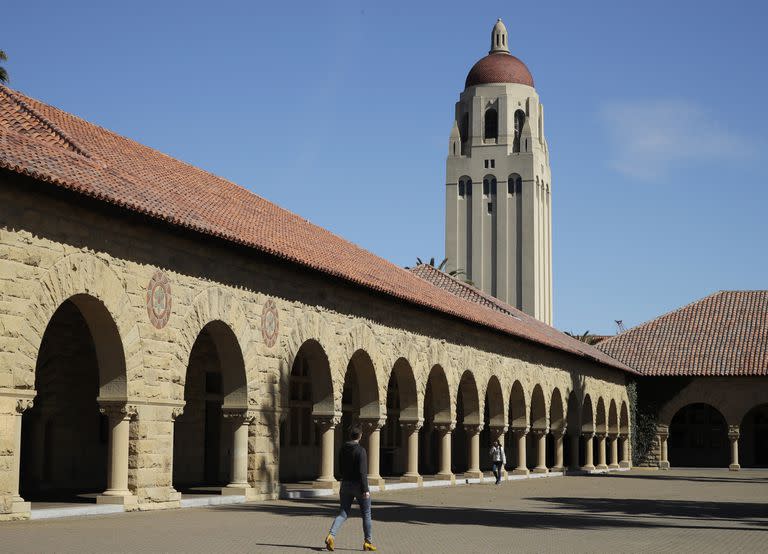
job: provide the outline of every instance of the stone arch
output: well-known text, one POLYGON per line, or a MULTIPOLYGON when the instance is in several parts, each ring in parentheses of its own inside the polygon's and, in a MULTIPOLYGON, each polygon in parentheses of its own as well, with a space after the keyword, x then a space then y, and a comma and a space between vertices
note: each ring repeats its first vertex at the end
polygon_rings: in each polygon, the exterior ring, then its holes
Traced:
MULTIPOLYGON (((463 406, 463 423, 467 425, 477 425, 482 424, 480 409, 480 401, 477 384, 474 375, 470 370, 466 370, 462 375, 457 392, 457 407, 460 399, 463 406)), ((457 419, 458 417, 458 408, 457 410, 457 419)))
POLYGON ((504 397, 499 379, 494 374, 490 379, 486 388, 486 409, 488 413, 488 424, 495 427, 503 427, 506 425, 505 406, 504 397))
POLYGON ((256 382, 255 369, 256 363, 255 342, 252 330, 244 309, 232 293, 221 287, 210 287, 195 296, 184 316, 184 324, 178 330, 179 359, 183 360, 183 370, 178 371, 178 378, 182 394, 186 381, 186 376, 189 357, 195 343, 204 329, 210 333, 221 359, 223 384, 225 390, 229 391, 225 398, 225 407, 247 407, 249 403, 249 392, 254 396, 252 402, 256 402, 255 391, 249 391, 249 382, 256 382))
POLYGON ((629 435, 629 418, 628 409, 626 401, 622 401, 620 410, 619 423, 619 433, 623 435, 629 435))
POLYGON ((581 432, 587 434, 591 434, 596 432, 594 409, 592 404, 592 400, 589 394, 586 394, 583 399, 581 413, 581 432))
POLYGON ((595 425, 596 433, 607 433, 608 429, 606 423, 606 413, 605 402, 601 395, 598 399, 595 414, 595 425))
POLYGON ((550 427, 553 431, 565 429, 566 425, 566 411, 564 407, 563 399, 559 388, 555 387, 552 392, 550 403, 550 411, 549 413, 550 427))
MULTIPOLYGON (((381 355, 381 345, 369 326, 361 323, 351 328, 341 345, 339 352, 344 370, 342 381, 346 380, 349 362, 357 356, 359 362, 367 364, 367 368, 373 371, 368 373, 366 387, 374 383, 377 387, 375 393, 377 399, 386 399, 388 380, 384 378, 384 367, 389 367, 388 363, 384 365, 385 356, 381 355), (359 357, 363 353, 365 360, 359 357)), ((367 406, 366 413, 373 414, 373 406, 367 406)), ((382 405, 379 410, 382 416, 385 409, 382 405)), ((372 391, 366 391, 366 396, 372 396, 372 391)), ((361 414, 361 418, 370 416, 365 416, 361 414)))
POLYGON ((608 415, 608 423, 607 432, 611 434, 618 434, 619 432, 618 414, 617 407, 615 400, 611 399, 609 406, 608 415))
POLYGON ((400 357, 394 362, 390 375, 390 379, 394 376, 397 381, 399 395, 400 413, 400 419, 403 421, 415 421, 419 419, 420 411, 415 374, 411 365, 406 358, 400 357))
POLYGON ((520 381, 515 380, 510 393, 509 406, 509 424, 510 428, 519 429, 525 429, 528 425, 528 403, 524 389, 520 381))
POLYGON ((431 405, 427 407, 426 391, 424 406, 425 422, 427 418, 428 409, 433 415, 434 423, 451 423, 454 419, 454 414, 451 399, 452 396, 447 377, 445 371, 441 365, 437 364, 431 368, 428 376, 426 388, 430 390, 430 397, 431 405))
POLYGON ((669 427, 668 450, 668 460, 671 466, 708 467, 727 467, 730 459, 728 435, 728 426, 725 416, 715 407, 706 403, 692 403, 680 408, 672 418, 669 427))
MULTIPOLYGON (((96 341, 101 334, 116 332, 121 346, 123 360, 119 367, 106 368, 99 394, 101 398, 119 400, 134 395, 128 376, 141 371, 143 364, 140 347, 141 339, 136 311, 132 307, 123 283, 107 263, 92 255, 78 253, 63 257, 40 276, 35 283, 29 304, 22 318, 22 326, 13 368, 14 386, 20 388, 30 388, 34 386, 37 357, 47 327, 54 314, 65 301, 72 299, 84 316, 96 341)), ((96 355, 102 360, 111 357, 110 347, 103 349, 99 347, 96 355)), ((111 340, 106 344, 117 344, 111 340)))
POLYGON ((531 407, 530 424, 532 429, 545 430, 548 428, 547 413, 547 407, 544 393, 542 388, 538 383, 534 388, 531 397, 531 407))
POLYGON ((380 389, 377 378, 377 372, 371 357, 365 350, 359 349, 354 352, 348 361, 345 379, 345 390, 349 383, 348 379, 353 378, 357 384, 357 408, 361 419, 377 420, 385 415, 385 411, 380 402, 380 389))
POLYGON ((740 424, 739 452, 740 464, 744 467, 768 467, 768 403, 762 403, 750 407, 743 417, 740 424))

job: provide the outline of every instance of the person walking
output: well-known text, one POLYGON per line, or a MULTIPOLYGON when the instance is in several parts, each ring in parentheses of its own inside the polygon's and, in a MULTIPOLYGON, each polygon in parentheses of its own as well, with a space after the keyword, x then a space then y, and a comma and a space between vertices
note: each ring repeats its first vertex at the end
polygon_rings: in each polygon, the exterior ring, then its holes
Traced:
POLYGON ((500 483, 503 469, 506 464, 506 456, 503 448, 497 439, 493 444, 490 450, 490 455, 493 465, 493 473, 496 479, 496 486, 500 483))
POLYGON ((340 499, 340 509, 325 540, 326 549, 332 552, 335 548, 335 537, 351 511, 352 502, 356 499, 361 512, 364 536, 363 551, 377 551, 372 541, 371 501, 367 475, 367 454, 365 450, 359 443, 362 435, 362 431, 360 425, 353 425, 349 431, 349 441, 344 444, 340 450, 340 468, 342 479, 339 495, 340 499))

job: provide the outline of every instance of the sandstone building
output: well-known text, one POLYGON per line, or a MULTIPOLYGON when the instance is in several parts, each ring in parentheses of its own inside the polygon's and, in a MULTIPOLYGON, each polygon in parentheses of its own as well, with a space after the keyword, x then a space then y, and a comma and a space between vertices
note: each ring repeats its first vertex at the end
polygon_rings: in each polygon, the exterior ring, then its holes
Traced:
MULTIPOLYGON (((523 280, 523 293, 503 301, 424 266, 411 272, 393 265, 238 186, 5 87, 0 87, 0 519, 30 517, 31 502, 93 493, 99 503, 143 510, 179 507, 187 493, 204 491, 245 499, 274 499, 284 482, 307 480, 320 489, 336 487, 335 455, 345 424, 363 422, 373 484, 476 478, 489 467, 485 447, 495 438, 504 441, 512 473, 563 471, 565 466, 605 469, 630 465, 630 423, 626 383, 633 370, 598 350, 566 336, 515 307, 548 321, 548 292, 535 301, 524 283, 549 272, 546 252, 522 254, 542 265, 523 280)), ((532 86, 513 82, 508 86, 469 82, 462 98, 472 103, 472 119, 487 107, 476 93, 498 88, 499 148, 514 150, 510 110, 520 102, 525 114, 519 165, 492 153, 506 173, 517 172, 527 189, 543 237, 549 170, 534 173, 531 160, 546 161, 539 106, 532 86)), ((480 148, 478 120, 471 119, 475 135, 465 147, 480 148)))
POLYGON ((446 166, 446 197, 445 250, 449 270, 459 269, 480 289, 548 324, 552 324, 552 270, 551 177, 548 146, 544 134, 544 112, 530 72, 524 63, 509 52, 509 35, 500 19, 492 29, 490 53, 477 62, 468 73, 464 89, 456 105, 446 166))

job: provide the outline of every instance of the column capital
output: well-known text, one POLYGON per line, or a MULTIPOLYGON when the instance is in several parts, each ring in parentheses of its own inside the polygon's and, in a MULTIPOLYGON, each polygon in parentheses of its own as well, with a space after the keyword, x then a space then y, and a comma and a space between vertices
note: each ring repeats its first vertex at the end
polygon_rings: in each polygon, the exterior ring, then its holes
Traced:
POLYGON ((32 398, 20 398, 22 399, 17 399, 15 409, 16 413, 20 415, 24 413, 27 410, 32 408, 34 404, 32 398))
POLYGON ((594 433, 594 436, 598 438, 598 439, 602 439, 606 438, 607 434, 605 431, 599 431, 594 433))
POLYGON ((528 426, 524 426, 526 427, 513 427, 512 429, 512 433, 517 436, 524 435, 522 436, 527 435, 530 429, 528 426))
POLYGON ((548 434, 549 430, 549 429, 545 427, 546 428, 535 428, 531 429, 531 432, 535 435, 540 436, 538 437, 548 434))
POLYGON ((471 435, 475 435, 480 434, 484 427, 484 425, 482 424, 464 424, 463 426, 465 431, 471 435))
POLYGON ((738 440, 740 436, 740 426, 738 425, 729 425, 728 428, 728 435, 729 439, 734 440, 738 440))
POLYGON ((365 435, 368 435, 372 433, 381 429, 386 422, 386 418, 382 417, 383 418, 360 419, 360 423, 362 430, 365 435))
POLYGON ((436 422, 432 424, 436 431, 443 433, 449 433, 455 430, 456 426, 456 422, 436 422))
POLYGON ((559 427, 555 429, 550 429, 551 433, 556 437, 561 437, 565 435, 567 431, 567 426, 568 425, 564 424, 559 427))
POLYGON ((100 413, 107 416, 111 419, 126 420, 130 421, 138 416, 138 410, 135 405, 120 401, 116 402, 106 401, 101 401, 99 404, 99 409, 100 413))
POLYGON ((402 430, 408 432, 419 431, 423 427, 424 421, 421 419, 414 421, 401 421, 400 426, 402 430))
POLYGON ((324 431, 328 430, 333 429, 340 423, 341 419, 341 415, 337 414, 313 414, 312 418, 314 423, 324 431))
POLYGON ((581 435, 584 439, 591 439, 595 437, 596 435, 596 433, 592 431, 588 431, 586 432, 582 432, 581 435))
POLYGON ((607 435, 609 439, 614 440, 618 438, 619 437, 619 433, 615 432, 608 432, 607 435))
POLYGON ((242 408, 222 408, 222 416, 226 419, 242 425, 250 425, 256 420, 256 411, 242 408))

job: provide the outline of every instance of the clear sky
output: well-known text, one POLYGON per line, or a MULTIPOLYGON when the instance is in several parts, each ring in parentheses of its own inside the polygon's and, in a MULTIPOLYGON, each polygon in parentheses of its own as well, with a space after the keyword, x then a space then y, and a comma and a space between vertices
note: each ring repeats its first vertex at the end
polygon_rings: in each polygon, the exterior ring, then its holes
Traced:
POLYGON ((445 160, 454 107, 470 66, 488 51, 491 25, 502 16, 510 33, 510 50, 530 67, 547 113, 545 131, 550 147, 552 167, 555 326, 570 331, 614 332, 616 318, 632 326, 720 289, 768 289, 768 167, 766 163, 768 78, 768 3, 760 1, 524 2, 393 1, 218 2, 48 2, 5 0, 0 48, 6 51, 12 87, 235 182, 400 265, 443 254, 445 160))

